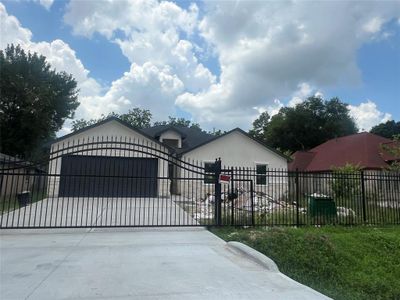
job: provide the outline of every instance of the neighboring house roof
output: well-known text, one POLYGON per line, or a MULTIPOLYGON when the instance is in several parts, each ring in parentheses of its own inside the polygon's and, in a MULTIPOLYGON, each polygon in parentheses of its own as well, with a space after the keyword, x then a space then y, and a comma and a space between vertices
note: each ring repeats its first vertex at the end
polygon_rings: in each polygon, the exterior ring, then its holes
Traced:
POLYGON ((14 169, 21 168, 33 169, 37 171, 44 172, 39 167, 30 162, 2 153, 0 153, 0 169, 14 169))
POLYGON ((22 164, 27 163, 22 160, 18 158, 2 153, 0 153, 0 163, 5 164, 22 164))
POLYGON ((298 151, 293 155, 294 159, 289 165, 289 170, 293 171, 297 169, 300 171, 311 171, 315 172, 326 171, 330 171, 335 167, 341 167, 347 164, 358 165, 364 169, 380 169, 388 166, 388 162, 399 158, 394 157, 388 153, 383 152, 380 145, 393 142, 389 139, 370 133, 364 132, 339 138, 332 139, 308 151, 298 151))
POLYGON ((311 162, 315 156, 317 154, 313 152, 302 151, 298 151, 293 154, 294 159, 293 160, 289 165, 289 170, 298 170, 302 171, 307 169, 307 167, 311 162))

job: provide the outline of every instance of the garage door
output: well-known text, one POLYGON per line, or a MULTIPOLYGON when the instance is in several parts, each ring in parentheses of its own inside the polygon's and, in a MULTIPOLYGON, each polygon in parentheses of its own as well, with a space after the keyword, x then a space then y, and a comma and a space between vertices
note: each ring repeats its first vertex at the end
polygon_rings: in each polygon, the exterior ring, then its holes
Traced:
POLYGON ((117 157, 95 156, 69 155, 62 158, 60 183, 59 196, 65 197, 67 196, 78 197, 78 196, 87 197, 157 197, 157 183, 158 163, 157 159, 151 158, 139 158, 117 157))

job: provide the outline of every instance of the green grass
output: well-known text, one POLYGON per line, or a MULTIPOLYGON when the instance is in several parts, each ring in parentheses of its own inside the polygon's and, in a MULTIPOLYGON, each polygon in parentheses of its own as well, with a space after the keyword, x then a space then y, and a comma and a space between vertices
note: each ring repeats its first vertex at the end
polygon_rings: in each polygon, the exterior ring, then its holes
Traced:
POLYGON ((227 227, 209 229, 215 234, 228 241, 237 241, 242 242, 263 253, 275 261, 282 272, 295 280, 311 287, 335 299, 400 299, 400 227, 336 227, 327 226, 319 228, 312 227, 300 228, 256 228, 240 229, 227 227))
MULTIPOLYGON (((0 198, 0 214, 2 214, 18 209, 19 207, 18 201, 16 196, 6 196, 0 198)), ((38 191, 34 191, 31 195, 31 201, 28 205, 36 202, 42 200, 47 197, 46 190, 40 190, 38 191)))

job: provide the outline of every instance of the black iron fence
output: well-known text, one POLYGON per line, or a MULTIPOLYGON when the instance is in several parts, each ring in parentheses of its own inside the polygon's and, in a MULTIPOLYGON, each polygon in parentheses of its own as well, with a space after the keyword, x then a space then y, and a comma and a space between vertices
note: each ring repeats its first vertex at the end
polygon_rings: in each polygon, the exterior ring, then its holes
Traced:
POLYGON ((377 170, 373 171, 312 173, 308 172, 291 172, 273 169, 266 170, 265 174, 261 174, 254 168, 232 168, 222 170, 222 173, 231 174, 231 182, 222 186, 221 209, 220 224, 225 225, 273 226, 278 225, 300 226, 311 225, 354 225, 371 224, 375 225, 392 224, 400 224, 400 173, 377 170))
POLYGON ((48 161, 37 164, 30 163, 8 157, 0 161, 0 228, 40 228, 95 227, 162 226, 222 226, 226 225, 249 226, 268 226, 281 225, 296 226, 333 224, 348 225, 373 224, 400 224, 400 173, 377 171, 319 173, 297 172, 260 167, 224 167, 220 159, 211 164, 178 157, 159 145, 123 139, 95 139, 54 147, 48 161))
POLYGON ((54 228, 77 227, 118 227, 141 226, 189 226, 214 225, 214 218, 202 219, 197 202, 204 195, 212 193, 213 186, 203 184, 205 175, 203 164, 195 161, 176 157, 165 147, 159 144, 135 140, 109 138, 97 139, 93 139, 67 143, 53 147, 48 161, 35 164, 8 157, 0 161, 0 228, 54 228))

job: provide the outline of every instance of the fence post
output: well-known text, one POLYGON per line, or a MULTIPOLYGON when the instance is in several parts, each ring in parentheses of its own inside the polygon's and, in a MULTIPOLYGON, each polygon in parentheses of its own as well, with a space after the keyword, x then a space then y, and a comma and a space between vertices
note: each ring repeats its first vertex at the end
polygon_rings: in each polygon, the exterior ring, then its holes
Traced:
POLYGON ((255 226, 255 222, 254 205, 254 193, 253 184, 253 180, 250 181, 251 186, 250 187, 251 203, 251 214, 252 222, 252 226, 255 226))
POLYGON ((219 181, 219 179, 221 172, 221 158, 217 159, 216 158, 214 170, 215 172, 215 219, 217 227, 222 225, 221 214, 221 185, 219 181))
MULTIPOLYGON (((231 202, 231 221, 230 223, 232 227, 234 224, 234 207, 235 199, 232 199, 231 202)), ((233 195, 234 191, 234 169, 235 168, 231 167, 231 189, 230 191, 233 195)), ((226 198, 226 195, 225 196, 226 198)))
POLYGON ((363 219, 363 223, 366 224, 366 206, 365 189, 365 185, 364 172, 365 171, 361 170, 361 183, 362 201, 363 219))
POLYGON ((295 176, 296 198, 296 226, 299 227, 299 197, 299 172, 297 168, 296 170, 295 176))

